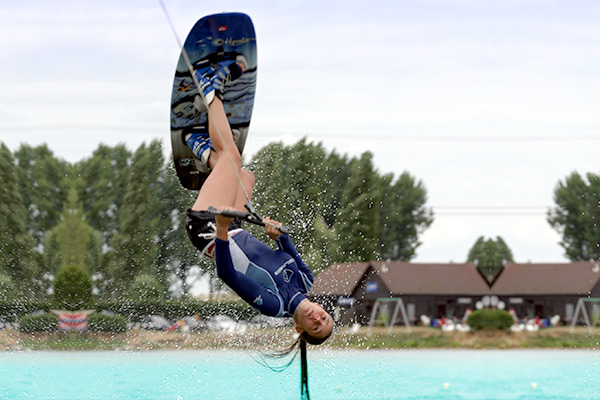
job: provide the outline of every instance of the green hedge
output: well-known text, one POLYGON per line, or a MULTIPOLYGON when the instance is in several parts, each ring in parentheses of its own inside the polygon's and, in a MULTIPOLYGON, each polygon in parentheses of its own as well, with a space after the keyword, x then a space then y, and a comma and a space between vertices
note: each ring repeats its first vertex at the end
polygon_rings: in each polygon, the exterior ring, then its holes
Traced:
POLYGON ((117 314, 110 315, 101 313, 96 313, 88 316, 88 330, 94 332, 100 332, 119 333, 127 331, 127 317, 117 314))
POLYGON ((106 310, 129 317, 134 322, 138 322, 148 315, 160 315, 172 321, 186 316, 199 314, 200 319, 204 320, 218 314, 224 314, 238 320, 247 320, 256 315, 256 311, 246 303, 242 301, 207 301, 195 299, 173 299, 171 300, 150 300, 142 301, 126 300, 104 301, 96 303, 95 308, 98 311, 106 310))
MULTIPOLYGON (((185 316, 198 314, 200 318, 204 320, 218 314, 224 314, 238 320, 248 320, 258 314, 255 310, 243 301, 207 301, 196 299, 182 299, 160 300, 108 300, 91 302, 90 308, 99 312, 105 310, 124 316, 133 322, 140 322, 147 315, 160 315, 172 321, 179 319, 185 316)), ((0 302, 0 316, 10 322, 15 322, 21 316, 40 310, 46 311, 61 308, 52 301, 36 301, 24 300, 12 302, 0 302)))
POLYGON ((43 314, 29 314, 23 315, 18 318, 20 331, 28 333, 36 333, 41 332, 45 333, 54 332, 58 330, 58 324, 59 320, 57 315, 53 314, 45 313, 43 314))
POLYGON ((493 309, 485 309, 483 310, 479 310, 472 312, 468 318, 467 323, 473 330, 507 330, 513 325, 513 318, 509 312, 503 310, 493 309))
POLYGON ((19 316, 32 313, 39 310, 46 311, 46 312, 53 308, 48 302, 41 301, 37 300, 17 300, 13 301, 0 301, 0 316, 9 322, 16 322, 19 316))

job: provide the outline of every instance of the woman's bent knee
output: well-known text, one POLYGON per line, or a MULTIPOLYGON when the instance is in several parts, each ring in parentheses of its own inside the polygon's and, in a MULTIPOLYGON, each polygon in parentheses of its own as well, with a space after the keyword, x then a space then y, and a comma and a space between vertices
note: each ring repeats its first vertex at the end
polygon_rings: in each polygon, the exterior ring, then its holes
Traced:
POLYGON ((241 172, 241 176, 245 183, 246 183, 251 186, 254 186, 255 180, 255 175, 251 171, 246 169, 242 169, 241 172))

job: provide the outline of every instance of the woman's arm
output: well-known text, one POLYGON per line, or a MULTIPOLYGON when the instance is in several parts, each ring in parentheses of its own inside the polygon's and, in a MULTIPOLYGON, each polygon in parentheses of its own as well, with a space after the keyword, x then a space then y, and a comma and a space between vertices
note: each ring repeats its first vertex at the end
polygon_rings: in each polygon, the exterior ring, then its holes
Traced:
MULTIPOLYGON (((283 233, 276 228, 282 224, 267 217, 264 219, 266 223, 265 226, 265 231, 270 238, 276 241, 279 248, 292 256, 300 271, 304 273, 310 281, 310 285, 314 282, 314 278, 308 266, 304 263, 289 236, 283 233)), ((310 291, 310 287, 306 288, 310 291)))
POLYGON ((279 248, 289 254, 293 258, 297 265, 300 272, 304 273, 310 283, 307 288, 308 291, 312 285, 314 278, 311 271, 306 264, 305 264, 292 241, 287 234, 282 234, 277 241, 279 248))
POLYGON ((216 238, 227 242, 229 238, 228 235, 229 224, 234 219, 231 217, 227 217, 218 213, 215 217, 216 227, 216 238))

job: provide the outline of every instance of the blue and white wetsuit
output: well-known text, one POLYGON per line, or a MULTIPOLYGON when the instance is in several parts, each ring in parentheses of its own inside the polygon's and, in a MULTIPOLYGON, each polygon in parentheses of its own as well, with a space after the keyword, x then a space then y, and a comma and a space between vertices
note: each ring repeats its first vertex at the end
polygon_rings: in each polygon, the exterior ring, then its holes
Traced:
POLYGON ((274 250, 270 247, 243 229, 226 241, 215 238, 215 256, 218 276, 245 301, 263 314, 270 316, 282 317, 293 316, 296 309, 301 301, 306 299, 305 294, 311 289, 314 279, 310 270, 302 260, 291 240, 286 234, 282 234, 277 241, 278 249, 274 250))

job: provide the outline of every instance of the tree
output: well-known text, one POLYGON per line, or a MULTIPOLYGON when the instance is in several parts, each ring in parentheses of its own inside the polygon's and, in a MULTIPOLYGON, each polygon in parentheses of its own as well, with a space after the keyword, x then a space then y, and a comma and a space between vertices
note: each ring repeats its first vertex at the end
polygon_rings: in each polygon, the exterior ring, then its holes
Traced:
POLYGON ((77 186, 78 190, 78 196, 83 202, 82 207, 87 220, 94 229, 101 232, 103 245, 108 246, 113 235, 118 230, 119 224, 117 217, 118 211, 121 207, 128 187, 131 159, 131 152, 123 145, 118 145, 114 147, 109 147, 105 145, 100 145, 90 158, 76 163, 75 168, 79 177, 77 186))
POLYGON ((0 302, 7 302, 15 299, 17 294, 16 288, 12 280, 9 275, 0 272, 0 302))
POLYGON ((253 204, 259 209, 262 215, 269 216, 286 224, 290 224, 291 218, 288 214, 288 209, 291 208, 287 201, 290 192, 293 190, 287 177, 289 171, 288 156, 290 152, 288 147, 280 143, 272 143, 262 148, 255 154, 250 163, 249 168, 254 174, 256 178, 252 199, 253 204))
POLYGON ((164 170, 165 181, 161 189, 163 199, 162 204, 163 209, 157 210, 157 214, 166 216, 159 233, 158 250, 158 261, 169 274, 169 279, 176 292, 186 296, 189 292, 191 276, 190 272, 193 267, 200 267, 199 259, 200 253, 189 241, 185 229, 186 210, 191 207, 198 192, 187 190, 181 185, 172 165, 168 163, 164 170))
MULTIPOLYGON (((58 274, 64 280, 61 294, 56 293, 57 287, 55 286, 55 296, 67 296, 63 299, 73 306, 80 300, 86 300, 86 296, 80 298, 69 292, 75 289, 64 286, 74 279, 82 279, 81 276, 86 275, 90 279, 91 272, 95 272, 100 268, 101 246, 100 233, 94 230, 85 220, 78 197, 74 181, 72 181, 65 206, 59 223, 47 233, 44 243, 46 272, 52 275, 56 275, 55 285, 57 285, 58 274)), ((85 290, 87 286, 82 286, 80 290, 85 290)))
POLYGON ((565 249, 566 257, 573 261, 600 260, 600 176, 590 173, 586 174, 587 182, 578 172, 574 172, 565 179, 564 183, 560 181, 554 191, 554 199, 556 206, 548 211, 547 220, 553 228, 557 230, 562 236, 561 246, 565 249))
POLYGON ((342 206, 338 211, 336 222, 337 229, 340 239, 341 261, 366 261, 380 258, 381 245, 379 241, 379 233, 381 213, 380 208, 381 202, 380 179, 374 168, 372 160, 372 153, 366 152, 359 158, 352 159, 349 166, 350 176, 344 188, 341 202, 342 206))
POLYGON ((513 256, 511 251, 502 238, 498 236, 495 240, 491 238, 486 240, 483 236, 480 236, 469 252, 467 262, 471 262, 477 265, 478 268, 484 276, 489 284, 491 284, 502 270, 507 263, 513 261, 513 256))
POLYGON ((49 232, 48 236, 56 242, 59 252, 56 256, 51 256, 51 258, 56 257, 59 266, 74 265, 85 266, 93 272, 97 266, 100 250, 99 233, 92 228, 85 220, 78 198, 76 190, 73 186, 68 194, 68 198, 59 224, 49 232))
POLYGON ((379 238, 384 245, 381 251, 382 257, 386 259, 408 261, 415 257, 417 247, 421 244, 418 239, 420 234, 433 223, 433 212, 425 207, 427 199, 426 190, 421 182, 417 181, 405 171, 394 183, 392 174, 382 178, 382 192, 381 226, 379 238))
POLYGON ((0 229, 0 272, 9 276, 18 289, 20 295, 29 296, 38 295, 40 291, 39 270, 34 249, 35 245, 34 237, 29 232, 27 228, 28 212, 19 189, 19 184, 16 171, 15 162, 9 150, 4 144, 0 144, 0 181, 2 185, 0 192, 0 221, 2 221, 2 229, 0 229))
POLYGON ((340 252, 337 240, 337 233, 334 227, 328 227, 324 219, 315 219, 313 226, 313 230, 315 238, 305 250, 305 253, 302 255, 303 259, 310 260, 314 260, 311 264, 311 272, 316 276, 335 260, 340 252))
POLYGON ((328 227, 333 227, 336 222, 337 213, 341 205, 344 187, 350 176, 349 159, 345 156, 340 155, 333 151, 327 157, 324 161, 323 170, 325 174, 324 184, 326 189, 325 194, 321 201, 325 209, 323 218, 328 227))
POLYGON ((264 215, 269 215, 292 226, 295 244, 315 271, 335 261, 353 261, 382 257, 406 260, 413 258, 419 244, 418 237, 432 222, 432 212, 425 208, 426 191, 423 185, 405 172, 395 181, 393 174, 379 176, 373 165, 371 153, 367 152, 360 157, 351 160, 334 152, 327 154, 321 144, 310 144, 304 139, 292 146, 286 146, 281 143, 273 143, 263 148, 253 157, 250 167, 257 177, 254 193, 254 203, 264 215))
POLYGON ((63 205, 67 198, 68 186, 68 180, 64 179, 68 176, 69 165, 66 161, 56 158, 45 144, 35 147, 24 144, 15 152, 16 173, 23 202, 28 211, 26 223, 29 231, 33 233, 38 245, 42 243, 45 232, 52 228, 59 222, 63 205))
POLYGON ((158 280, 155 275, 150 274, 140 273, 134 280, 129 289, 129 297, 136 300, 150 300, 163 299, 165 296, 165 289, 161 283, 158 280))
POLYGON ((111 281, 111 294, 126 295, 130 285, 138 274, 143 273, 153 275, 162 283, 166 281, 166 272, 158 268, 158 246, 160 226, 165 223, 166 217, 157 212, 163 208, 160 188, 164 183, 162 172, 164 164, 160 142, 154 141, 147 145, 143 144, 135 151, 129 171, 128 182, 122 206, 117 210, 117 217, 119 228, 112 238, 110 243, 111 247, 109 272, 111 281))
MULTIPOLYGON (((250 166, 256 177, 253 202, 263 215, 272 217, 289 226, 293 232, 294 242, 306 263, 312 268, 320 268, 329 261, 325 258, 328 252, 323 247, 323 243, 328 244, 317 232, 322 223, 328 202, 327 197, 328 184, 323 166, 326 155, 322 146, 308 143, 304 139, 292 146, 285 146, 281 143, 273 143, 263 148, 253 157, 250 166)), ((255 234, 265 237, 261 230, 254 229, 255 234)))

